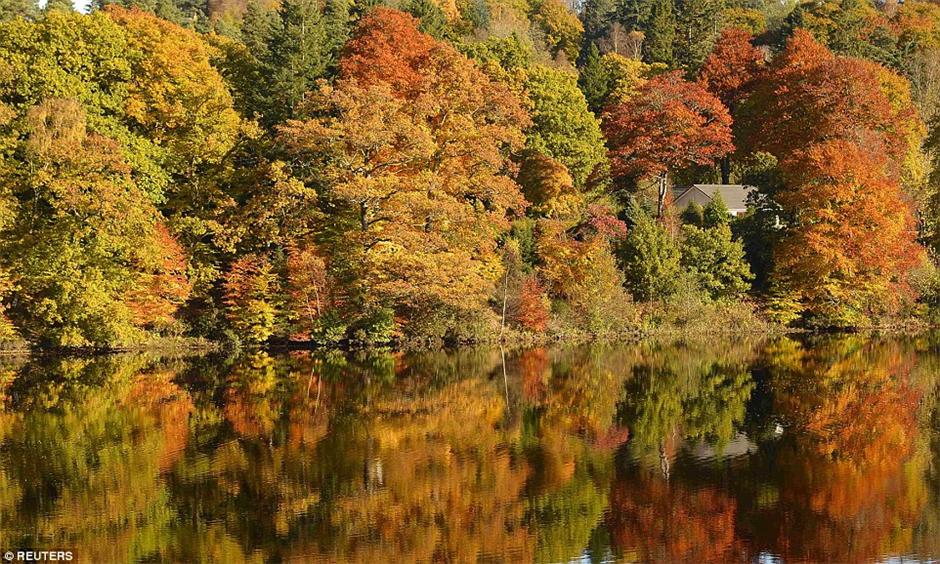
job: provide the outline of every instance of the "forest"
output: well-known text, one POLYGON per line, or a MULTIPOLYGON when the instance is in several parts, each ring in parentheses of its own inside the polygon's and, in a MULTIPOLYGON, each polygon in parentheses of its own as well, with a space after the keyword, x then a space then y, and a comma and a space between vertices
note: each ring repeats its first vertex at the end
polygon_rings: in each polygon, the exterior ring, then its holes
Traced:
POLYGON ((348 346, 621 335, 668 327, 693 331, 886 327, 934 324, 940 313, 940 4, 922 0, 582 0, 96 0, 85 15, 65 1, 0 0, 0 342, 57 348, 109 349, 141 346, 164 339, 193 339, 240 345, 348 346), (721 198, 679 209, 674 196, 693 184, 751 185, 746 213, 732 217, 721 198))

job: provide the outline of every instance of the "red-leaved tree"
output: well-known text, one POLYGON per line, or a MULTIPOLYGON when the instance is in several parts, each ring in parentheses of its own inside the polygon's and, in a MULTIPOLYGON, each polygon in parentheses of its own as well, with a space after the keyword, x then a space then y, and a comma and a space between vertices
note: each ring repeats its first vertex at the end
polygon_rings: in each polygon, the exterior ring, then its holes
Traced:
MULTIPOLYGON (((753 35, 743 29, 730 28, 723 31, 714 48, 704 62, 699 74, 698 83, 721 100, 733 118, 737 119, 737 112, 753 91, 765 68, 765 60, 763 52, 752 45, 753 35)), ((726 155, 721 160, 722 183, 730 183, 730 156, 726 155)))
POLYGON ((659 181, 658 214, 662 216, 666 194, 668 173, 688 166, 710 164, 733 150, 730 113, 720 100, 699 85, 683 79, 679 71, 656 76, 640 87, 637 95, 608 108, 603 117, 603 127, 610 151, 611 171, 616 181, 634 181, 646 177, 656 177, 659 181))

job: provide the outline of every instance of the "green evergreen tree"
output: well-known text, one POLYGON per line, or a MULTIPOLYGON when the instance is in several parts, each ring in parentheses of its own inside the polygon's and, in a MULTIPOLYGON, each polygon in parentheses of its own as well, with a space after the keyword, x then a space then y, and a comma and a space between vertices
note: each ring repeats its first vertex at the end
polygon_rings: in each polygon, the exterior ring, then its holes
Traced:
POLYGON ((676 27, 676 21, 673 9, 672 0, 652 0, 649 19, 645 31, 644 53, 648 63, 662 63, 672 67, 676 66, 673 49, 676 27))
POLYGON ((419 29, 423 32, 428 34, 438 39, 444 39, 450 34, 450 26, 447 17, 438 5, 430 0, 409 0, 401 7, 406 11, 415 17, 420 21, 419 29))
POLYGON ((701 227, 704 223, 704 209, 698 202, 691 202, 681 214, 681 220, 683 224, 701 227))
POLYGON ((601 59, 599 49, 595 44, 591 44, 584 59, 579 76, 578 83, 587 101, 589 109, 597 115, 602 111, 611 87, 611 79, 601 59))
POLYGON ((594 45, 608 34, 611 23, 615 20, 614 16, 617 11, 617 7, 614 0, 586 0, 583 5, 580 16, 584 29, 584 49, 581 56, 587 55, 589 46, 594 45))
POLYGON ((676 63, 690 72, 696 71, 713 48, 716 36, 720 29, 721 15, 725 7, 723 0, 678 0, 675 7, 677 30, 674 52, 676 63))
POLYGON ((647 31, 653 15, 653 6, 659 0, 619 0, 616 10, 615 16, 617 21, 621 23, 627 30, 637 30, 645 32, 647 31))
POLYGON ((702 225, 707 228, 717 227, 723 225, 728 225, 730 222, 730 213, 720 194, 716 194, 713 198, 702 210, 702 225))
POLYGON ((738 297, 748 290, 753 276, 745 258, 743 245, 738 241, 733 240, 730 225, 726 222, 702 228, 691 225, 683 225, 683 241, 681 247, 681 265, 694 276, 700 288, 713 299, 732 298, 738 297))
POLYGON ((240 33, 242 43, 246 46, 250 54, 260 61, 266 61, 269 56, 269 44, 272 40, 278 21, 277 12, 272 9, 265 8, 259 0, 249 0, 242 21, 240 33))
POLYGON ((292 116, 296 104, 301 101, 317 79, 324 77, 334 61, 330 46, 331 38, 328 32, 328 26, 317 0, 284 0, 279 10, 279 21, 269 43, 269 55, 266 67, 270 77, 268 88, 270 103, 264 119, 269 123, 277 123, 292 116))
POLYGON ((340 52, 350 36, 351 31, 360 14, 356 12, 355 8, 361 6, 352 0, 326 0, 324 7, 324 19, 327 35, 327 44, 331 54, 331 63, 334 67, 340 52))
POLYGON ((260 115, 262 124, 273 125, 273 117, 277 112, 270 113, 275 107, 270 88, 272 71, 270 45, 274 39, 279 22, 277 10, 263 7, 260 0, 250 0, 242 19, 240 33, 242 43, 246 48, 243 53, 237 53, 239 57, 236 63, 241 70, 237 74, 242 79, 237 81, 231 80, 236 100, 244 114, 249 116, 260 115))
POLYGON ((633 225, 623 243, 618 250, 619 259, 625 276, 625 284, 636 300, 647 301, 668 298, 677 290, 680 273, 680 252, 678 244, 663 225, 659 223, 645 211, 635 207, 632 211, 633 225))

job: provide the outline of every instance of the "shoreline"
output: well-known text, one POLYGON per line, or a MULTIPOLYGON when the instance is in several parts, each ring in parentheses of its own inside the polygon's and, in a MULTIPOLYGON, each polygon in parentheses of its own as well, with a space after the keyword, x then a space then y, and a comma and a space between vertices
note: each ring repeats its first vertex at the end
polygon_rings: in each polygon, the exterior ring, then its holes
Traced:
POLYGON ((757 337, 766 338, 787 335, 804 335, 865 334, 875 336, 920 336, 937 329, 937 325, 922 323, 902 323, 863 327, 833 328, 793 328, 770 324, 763 328, 712 329, 673 327, 639 328, 614 334, 595 335, 589 334, 513 334, 469 341, 451 342, 441 339, 423 340, 415 339, 389 343, 357 346, 344 343, 329 346, 308 342, 271 342, 259 347, 243 347, 220 341, 213 341, 202 338, 163 338, 133 346, 115 347, 83 347, 73 348, 32 346, 29 342, 0 343, 0 358, 33 357, 94 357, 127 354, 156 354, 168 356, 206 356, 214 354, 236 354, 262 351, 275 354, 290 352, 338 352, 349 353, 375 351, 406 353, 449 351, 477 347, 503 347, 515 349, 549 346, 573 346, 589 344, 628 344, 657 339, 693 339, 714 336, 725 337, 757 337))

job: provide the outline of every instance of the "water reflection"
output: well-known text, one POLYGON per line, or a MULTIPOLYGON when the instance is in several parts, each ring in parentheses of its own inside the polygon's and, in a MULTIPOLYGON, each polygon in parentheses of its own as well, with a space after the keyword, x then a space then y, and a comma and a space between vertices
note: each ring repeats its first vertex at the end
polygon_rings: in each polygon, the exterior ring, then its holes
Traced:
POLYGON ((846 336, 795 340, 621 345, 515 351, 467 350, 451 354, 255 355, 238 358, 157 359, 145 355, 0 364, 0 547, 71 548, 82 561, 257 561, 286 560, 395 562, 450 561, 728 561, 778 558, 788 561, 860 561, 896 556, 940 558, 940 424, 937 341, 872 339, 846 336))

